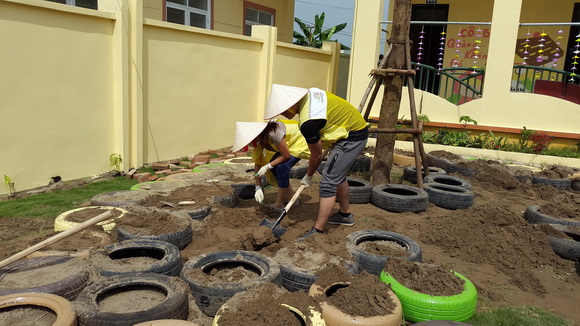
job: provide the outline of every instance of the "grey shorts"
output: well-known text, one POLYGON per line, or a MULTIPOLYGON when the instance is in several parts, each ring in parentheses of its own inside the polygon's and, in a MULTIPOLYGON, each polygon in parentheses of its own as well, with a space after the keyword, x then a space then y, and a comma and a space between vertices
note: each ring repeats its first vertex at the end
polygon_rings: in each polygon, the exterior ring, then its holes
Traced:
POLYGON ((365 138, 361 140, 350 140, 346 139, 337 141, 333 146, 322 172, 322 178, 319 185, 321 198, 326 198, 336 196, 337 187, 346 180, 347 175, 359 154, 363 151, 366 146, 368 138, 365 138))

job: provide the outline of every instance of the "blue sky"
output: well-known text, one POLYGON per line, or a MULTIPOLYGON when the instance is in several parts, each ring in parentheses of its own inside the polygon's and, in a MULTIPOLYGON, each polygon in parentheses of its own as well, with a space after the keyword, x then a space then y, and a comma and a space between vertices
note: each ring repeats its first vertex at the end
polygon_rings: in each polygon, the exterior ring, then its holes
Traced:
MULTIPOLYGON (((352 30, 355 0, 295 0, 295 16, 309 25, 314 25, 314 18, 316 14, 320 15, 323 11, 325 14, 324 28, 328 28, 346 22, 347 24, 346 28, 337 34, 336 33, 334 39, 350 47, 352 42, 352 30)), ((301 31, 296 23, 294 25, 294 30, 301 31)), ((385 0, 385 12, 388 8, 388 0, 385 0)), ((358 0, 362 1, 366 0, 358 0)))

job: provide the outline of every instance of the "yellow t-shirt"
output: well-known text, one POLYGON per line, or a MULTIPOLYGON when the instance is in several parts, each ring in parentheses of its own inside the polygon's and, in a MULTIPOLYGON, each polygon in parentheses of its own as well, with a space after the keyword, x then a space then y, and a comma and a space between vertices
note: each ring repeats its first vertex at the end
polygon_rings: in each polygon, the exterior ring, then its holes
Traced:
MULTIPOLYGON (((350 132, 364 129, 367 125, 365 119, 356 108, 347 101, 329 92, 325 92, 327 101, 326 110, 326 125, 320 130, 321 140, 324 147, 332 144, 341 139, 347 138, 350 132)), ((316 119, 316 117, 311 117, 310 111, 310 92, 300 101, 299 114, 299 127, 305 122, 312 119, 316 119)))
MULTIPOLYGON (((278 152, 278 145, 282 136, 284 136, 292 156, 302 159, 310 159, 310 152, 305 139, 300 132, 298 122, 293 120, 278 120, 279 127, 275 132, 268 135, 269 136, 267 140, 268 144, 275 152, 268 149, 259 144, 252 150, 252 159, 255 164, 263 166, 269 163, 276 152, 278 152)), ((267 175, 268 181, 274 185, 278 185, 270 170, 267 175)))

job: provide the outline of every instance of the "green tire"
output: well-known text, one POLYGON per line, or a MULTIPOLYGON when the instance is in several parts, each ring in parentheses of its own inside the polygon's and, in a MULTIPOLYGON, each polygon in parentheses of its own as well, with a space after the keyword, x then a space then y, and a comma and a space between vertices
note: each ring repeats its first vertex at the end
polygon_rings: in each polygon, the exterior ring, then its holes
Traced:
POLYGON ((224 165, 224 163, 208 163, 210 164, 206 164, 200 165, 196 167, 191 171, 193 172, 201 172, 209 170, 213 168, 219 167, 224 165))
POLYGON ((472 282, 462 275, 456 272, 454 274, 465 282, 463 291, 457 295, 447 296, 434 296, 422 293, 409 289, 397 281, 388 273, 383 270, 380 274, 380 280, 385 283, 390 285, 393 291, 401 301, 404 319, 411 322, 417 322, 433 320, 466 321, 471 318, 475 312, 477 301, 477 291, 472 282))
POLYGON ((144 190, 142 187, 152 183, 156 183, 161 181, 146 181, 148 182, 144 182, 133 185, 130 189, 131 190, 135 191, 139 191, 144 190))

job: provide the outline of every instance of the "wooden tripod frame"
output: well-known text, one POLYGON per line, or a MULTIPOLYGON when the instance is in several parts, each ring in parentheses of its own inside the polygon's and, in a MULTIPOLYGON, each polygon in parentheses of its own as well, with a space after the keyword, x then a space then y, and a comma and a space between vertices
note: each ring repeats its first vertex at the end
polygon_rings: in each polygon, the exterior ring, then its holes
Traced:
MULTIPOLYGON (((369 115, 377 94, 385 76, 392 74, 398 74, 407 76, 407 85, 410 105, 411 123, 412 129, 386 128, 370 128, 369 133, 403 133, 412 134, 413 138, 415 162, 417 173, 417 181, 419 188, 423 187, 421 166, 425 175, 429 175, 429 169, 422 141, 422 123, 417 120, 416 108, 414 94, 414 82, 415 70, 413 70, 411 65, 410 50, 411 41, 408 38, 404 43, 406 69, 385 69, 388 56, 390 55, 390 48, 379 64, 378 68, 371 70, 372 79, 364 94, 358 109, 361 113, 363 109, 372 88, 373 89, 370 99, 363 116, 368 123, 369 115)), ((394 43, 393 39, 389 39, 390 44, 394 43)), ((387 100, 383 97, 383 101, 387 100)))

